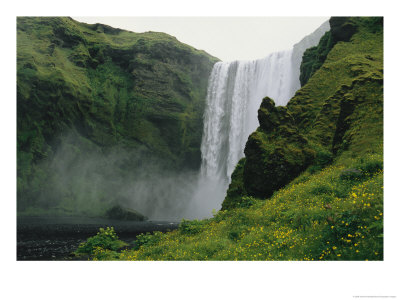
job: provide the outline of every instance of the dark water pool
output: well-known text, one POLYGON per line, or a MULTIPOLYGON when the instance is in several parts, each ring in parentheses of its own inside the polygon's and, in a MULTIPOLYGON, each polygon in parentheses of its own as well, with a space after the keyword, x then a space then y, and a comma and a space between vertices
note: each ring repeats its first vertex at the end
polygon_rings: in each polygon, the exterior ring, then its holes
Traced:
POLYGON ((70 253, 76 250, 80 243, 86 241, 87 238, 96 234, 101 227, 109 227, 113 226, 120 239, 131 244, 133 243, 137 235, 141 233, 157 231, 165 232, 177 228, 179 223, 171 221, 146 221, 142 222, 134 221, 125 221, 111 220, 99 218, 75 217, 17 217, 17 260, 42 260, 46 261, 51 260, 74 260, 75 258, 70 253))

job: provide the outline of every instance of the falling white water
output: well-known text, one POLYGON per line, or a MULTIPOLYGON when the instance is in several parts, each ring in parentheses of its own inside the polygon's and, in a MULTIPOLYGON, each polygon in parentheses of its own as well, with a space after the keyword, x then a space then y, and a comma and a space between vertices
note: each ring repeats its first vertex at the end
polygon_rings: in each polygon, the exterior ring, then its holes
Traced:
POLYGON ((206 177, 210 177, 228 182, 231 174, 240 158, 244 156, 243 150, 249 134, 258 127, 257 112, 263 98, 268 96, 275 100, 276 105, 285 105, 292 95, 291 80, 292 69, 291 58, 292 51, 282 51, 270 55, 263 59, 250 61, 220 62, 215 64, 210 77, 204 117, 204 130, 201 148, 202 156, 201 174, 206 177))
POLYGON ((218 210, 224 198, 230 181, 230 177, 237 163, 244 155, 244 149, 248 136, 259 126, 257 112, 263 98, 267 96, 273 99, 277 106, 285 105, 300 87, 299 75, 302 56, 307 48, 317 45, 323 34, 329 30, 329 23, 325 22, 312 34, 304 38, 290 50, 273 53, 262 59, 249 61, 219 62, 214 65, 209 81, 204 118, 204 127, 201 147, 202 161, 198 190, 193 195, 192 208, 197 212, 192 214, 199 216, 206 210, 211 211, 210 207, 218 210))

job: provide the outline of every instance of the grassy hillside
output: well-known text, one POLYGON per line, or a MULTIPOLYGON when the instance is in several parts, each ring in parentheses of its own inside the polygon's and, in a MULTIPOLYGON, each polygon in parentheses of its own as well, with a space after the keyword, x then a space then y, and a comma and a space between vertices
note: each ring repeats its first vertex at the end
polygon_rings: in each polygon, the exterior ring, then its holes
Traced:
MULTIPOLYGON (((331 18, 331 34, 336 40, 323 62, 285 107, 275 107, 273 100, 265 97, 258 113, 260 127, 250 135, 245 150, 245 156, 237 166, 221 210, 211 219, 199 221, 182 221, 179 230, 165 234, 158 233, 139 236, 136 250, 126 250, 121 253, 101 247, 92 252, 94 259, 157 260, 383 260, 383 35, 382 18, 331 18)), ((323 37, 318 49, 329 46, 323 37)))
POLYGON ((17 19, 17 121, 18 211, 30 213, 37 209, 74 213, 83 212, 102 207, 101 203, 115 202, 119 185, 102 187, 102 183, 116 181, 122 178, 134 180, 143 161, 154 161, 163 168, 176 169, 197 169, 200 164, 200 148, 202 129, 202 117, 205 101, 208 77, 213 65, 218 60, 206 53, 181 43, 173 37, 163 33, 149 32, 138 34, 99 24, 91 25, 80 23, 68 18, 52 18, 25 17, 17 19))

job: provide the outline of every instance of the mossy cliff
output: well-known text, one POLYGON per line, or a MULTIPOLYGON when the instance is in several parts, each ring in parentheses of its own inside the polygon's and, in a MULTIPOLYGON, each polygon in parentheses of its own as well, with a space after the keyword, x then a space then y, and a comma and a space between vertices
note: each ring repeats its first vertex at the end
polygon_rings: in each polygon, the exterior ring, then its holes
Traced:
POLYGON ((311 162, 316 153, 313 150, 308 144, 307 139, 297 130, 293 118, 286 107, 276 107, 272 99, 265 97, 259 110, 258 115, 260 126, 257 131, 251 134, 246 145, 245 152, 246 159, 243 174, 244 186, 250 195, 260 197, 270 197, 274 191, 282 187, 292 179, 300 174, 311 162), (271 139, 275 143, 268 143, 271 139))
MULTIPOLYGON (((96 171, 104 173, 112 168, 123 175, 141 164, 142 159, 153 160, 167 168, 180 169, 197 169, 200 164, 200 148, 202 129, 202 118, 205 102, 208 77, 216 58, 179 42, 176 38, 163 33, 149 32, 139 34, 99 24, 90 25, 77 22, 70 18, 52 18, 22 17, 17 19, 17 96, 18 210, 39 206, 47 208, 56 207, 63 198, 77 198, 75 185, 53 188, 64 176, 59 169, 54 171, 60 159, 61 148, 69 155, 62 172, 73 162, 88 161, 92 156, 105 163, 96 171), (110 161, 110 153, 120 153, 111 157, 118 157, 114 165, 110 161), (138 162, 138 151, 141 156, 138 162)), ((103 190, 101 197, 112 197, 103 190)), ((109 173, 109 177, 115 177, 115 172, 109 173)))
POLYGON ((238 164, 237 169, 232 176, 232 182, 223 205, 224 210, 235 206, 235 202, 240 203, 241 196, 252 196, 260 198, 267 198, 292 180, 309 167, 311 171, 320 169, 333 161, 343 161, 347 158, 361 157, 366 154, 380 152, 383 138, 383 31, 381 18, 330 18, 331 31, 322 36, 319 46, 311 49, 323 54, 324 60, 317 54, 311 62, 308 50, 304 53, 302 67, 306 62, 319 67, 312 71, 302 69, 301 77, 311 76, 306 83, 289 102, 286 107, 275 107, 273 100, 268 98, 264 99, 258 112, 259 128, 249 136, 245 149, 245 159, 238 164))

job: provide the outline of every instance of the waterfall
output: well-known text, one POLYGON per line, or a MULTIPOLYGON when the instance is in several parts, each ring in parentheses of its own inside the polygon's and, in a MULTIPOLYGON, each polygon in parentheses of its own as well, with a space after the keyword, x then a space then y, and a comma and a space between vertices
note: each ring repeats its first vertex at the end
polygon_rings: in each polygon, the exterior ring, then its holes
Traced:
POLYGON ((262 100, 266 96, 273 98, 278 105, 285 105, 291 96, 291 76, 292 72, 291 59, 292 51, 282 51, 270 55, 263 59, 250 61, 219 62, 214 65, 209 81, 204 118, 204 126, 203 137, 201 146, 202 158, 201 174, 207 177, 224 178, 228 181, 239 159, 244 156, 243 151, 248 135, 258 127, 257 112, 262 100))
POLYGON ((257 112, 263 98, 268 96, 274 100, 277 106, 286 104, 300 87, 299 75, 302 56, 305 50, 310 47, 316 46, 324 33, 329 30, 329 22, 327 21, 311 34, 303 39, 290 50, 273 53, 262 59, 247 61, 219 62, 214 65, 209 80, 204 117, 204 128, 201 146, 202 162, 198 189, 194 196, 192 203, 196 203, 196 209, 201 210, 212 208, 218 209, 224 198, 230 181, 230 177, 239 159, 244 157, 244 149, 248 136, 259 126, 257 112))

